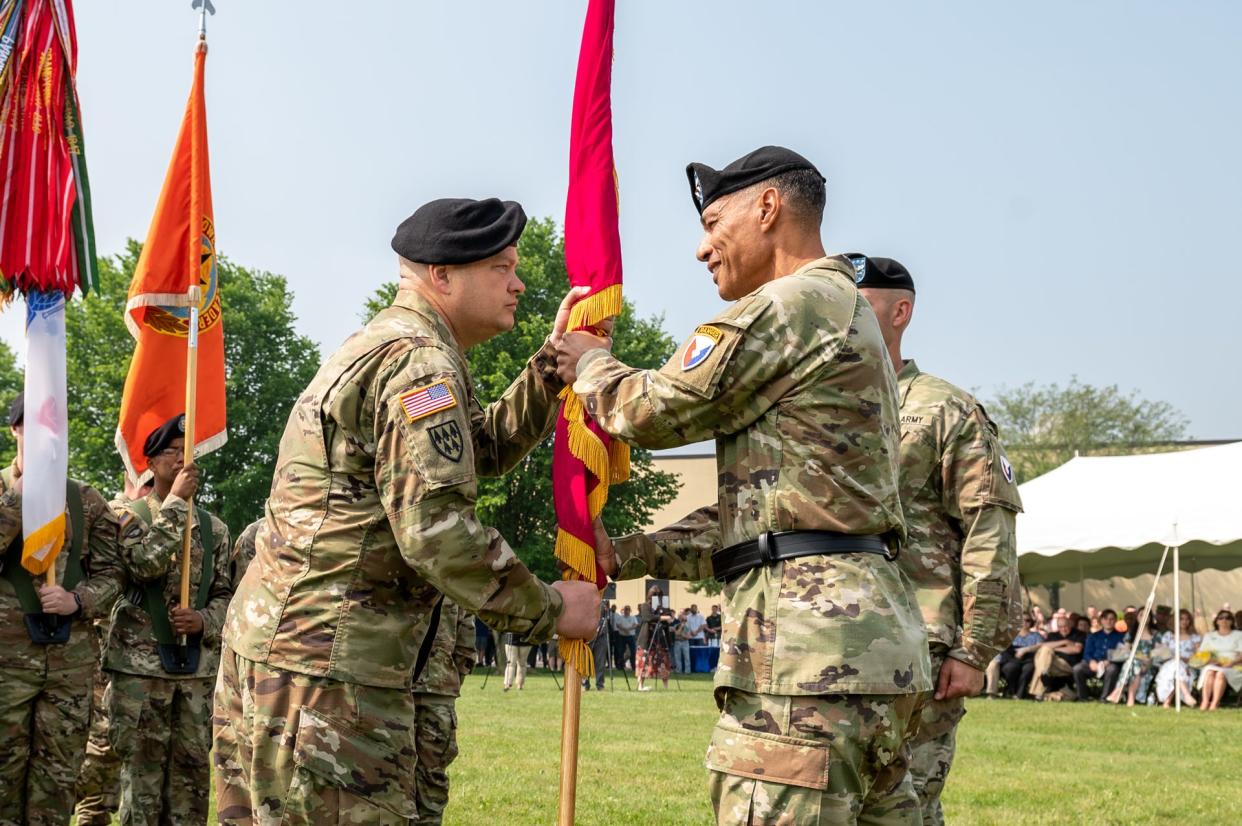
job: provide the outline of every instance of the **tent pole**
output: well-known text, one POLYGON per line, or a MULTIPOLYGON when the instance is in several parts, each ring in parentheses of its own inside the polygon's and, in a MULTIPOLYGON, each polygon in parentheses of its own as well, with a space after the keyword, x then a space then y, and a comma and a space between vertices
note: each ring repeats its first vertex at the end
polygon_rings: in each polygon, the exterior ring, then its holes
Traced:
POLYGON ((1173 584, 1174 598, 1174 631, 1175 643, 1173 655, 1175 663, 1174 684, 1175 707, 1177 712, 1180 713, 1181 703, 1180 647, 1180 546, 1174 546, 1173 551, 1173 562, 1174 580, 1173 584))
POLYGON ((1118 697, 1126 692, 1126 685, 1132 677, 1131 670, 1137 651, 1137 640, 1141 629, 1145 628, 1153 606, 1159 579, 1163 572, 1170 548, 1165 546, 1151 589, 1145 604, 1144 609, 1138 622, 1138 627, 1133 630, 1134 637, 1130 646, 1130 650, 1126 664, 1122 671, 1122 675, 1127 679, 1120 681, 1116 690, 1119 692, 1118 697))

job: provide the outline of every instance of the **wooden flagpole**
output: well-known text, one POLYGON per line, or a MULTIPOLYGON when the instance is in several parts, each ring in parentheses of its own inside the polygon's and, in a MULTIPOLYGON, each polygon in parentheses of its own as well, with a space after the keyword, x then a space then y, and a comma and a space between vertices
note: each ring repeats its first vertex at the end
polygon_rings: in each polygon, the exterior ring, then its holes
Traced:
POLYGON ((560 777, 560 793, 558 813, 558 826, 572 826, 575 822, 576 790, 581 699, 581 678, 571 662, 566 660, 563 705, 560 777))
MULTIPOLYGON (((194 462, 196 404, 199 307, 201 300, 201 289, 197 284, 190 287, 188 294, 190 315, 187 338, 187 355, 185 409, 185 432, 183 458, 183 465, 189 467, 194 462)), ((188 511, 184 533, 181 560, 180 603, 182 608, 190 608, 190 565, 192 530, 194 521, 193 497, 187 503, 188 511)))

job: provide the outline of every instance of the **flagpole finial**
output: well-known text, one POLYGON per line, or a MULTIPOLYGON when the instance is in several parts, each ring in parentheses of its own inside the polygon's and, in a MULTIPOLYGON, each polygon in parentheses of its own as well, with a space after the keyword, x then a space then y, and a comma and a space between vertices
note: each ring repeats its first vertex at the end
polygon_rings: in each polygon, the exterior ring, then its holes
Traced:
POLYGON ((215 8, 211 0, 192 0, 192 9, 199 9, 199 26, 198 39, 201 42, 206 40, 206 18, 208 13, 214 16, 216 12, 215 8))

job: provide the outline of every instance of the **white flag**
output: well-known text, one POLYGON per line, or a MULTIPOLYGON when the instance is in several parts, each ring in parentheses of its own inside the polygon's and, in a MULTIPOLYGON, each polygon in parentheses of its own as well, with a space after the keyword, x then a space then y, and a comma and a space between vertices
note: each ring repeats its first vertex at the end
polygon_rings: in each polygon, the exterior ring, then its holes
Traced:
POLYGON ((38 292, 27 293, 27 357, 23 421, 24 435, 22 482, 23 566, 34 575, 42 575, 53 564, 65 541, 65 502, 68 464, 68 432, 67 427, 65 298, 60 291, 38 292))

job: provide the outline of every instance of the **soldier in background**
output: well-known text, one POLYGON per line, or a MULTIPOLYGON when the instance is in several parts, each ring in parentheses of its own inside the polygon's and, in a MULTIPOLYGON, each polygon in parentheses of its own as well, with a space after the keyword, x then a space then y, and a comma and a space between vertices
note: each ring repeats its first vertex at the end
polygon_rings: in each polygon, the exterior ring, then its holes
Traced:
POLYGON ((706 263, 722 299, 734 302, 711 322, 699 327, 661 370, 636 370, 613 358, 590 333, 567 333, 557 363, 578 373, 574 388, 597 424, 613 437, 648 449, 669 448, 715 437, 720 501, 660 533, 622 538, 613 548, 597 523, 597 561, 614 578, 717 578, 724 582, 727 601, 715 694, 721 713, 707 755, 713 803, 720 824, 789 822, 902 823, 918 821, 917 799, 908 776, 909 740, 930 687, 927 642, 915 597, 895 558, 905 534, 898 491, 898 405, 896 384, 876 319, 854 285, 854 269, 846 259, 826 257, 819 232, 825 201, 824 179, 809 161, 786 148, 763 147, 720 170, 693 163, 686 170, 705 233, 696 256, 706 263))
POLYGON ((232 571, 233 582, 240 582, 245 573, 256 554, 256 537, 259 529, 264 521, 262 517, 248 525, 241 533, 234 545, 231 557, 232 571))
MULTIPOLYGON (((84 761, 78 774, 76 789, 77 803, 75 815, 78 826, 110 826, 119 806, 120 762, 110 744, 110 726, 105 699, 109 682, 107 673, 103 666, 103 656, 109 628, 109 615, 97 617, 93 623, 97 648, 91 712, 91 720, 84 761)), ((124 490, 108 504, 114 514, 122 507, 149 494, 153 486, 150 480, 138 486, 126 477, 124 490)))
POLYGON ((108 613, 124 586, 118 521, 101 495, 88 485, 70 480, 66 492, 66 536, 55 563, 57 585, 44 584, 22 567, 22 482, 25 463, 23 394, 19 394, 10 407, 8 421, 18 449, 12 464, 0 472, 0 614, 0 824, 68 824, 72 814, 75 782, 84 752, 90 720, 92 672, 97 658, 91 621, 108 613))
POLYGON ((425 665, 411 687, 415 708, 415 746, 418 758, 415 777, 415 799, 418 826, 440 826, 449 795, 448 767, 458 755, 456 703, 464 679, 473 669, 475 657, 473 616, 446 598, 441 605, 437 629, 425 665))
POLYGON ((121 763, 120 814, 121 824, 204 823, 209 800, 212 693, 220 658, 220 633, 232 590, 229 533, 226 524, 200 506, 195 507, 189 570, 191 607, 180 607, 180 562, 189 501, 198 490, 199 470, 195 465, 183 466, 184 417, 179 414, 151 433, 143 444, 155 485, 147 497, 124 504, 119 511, 122 535, 128 542, 125 563, 132 587, 125 599, 118 600, 112 615, 104 662, 110 677, 109 715, 111 745, 121 763))
POLYGON ((910 537, 899 560, 905 573, 914 582, 929 637, 932 672, 936 680, 934 700, 923 708, 920 730, 914 742, 911 770, 925 824, 944 823, 940 797, 954 758, 956 729, 965 712, 964 698, 981 692, 988 663, 1010 643, 1018 629, 1022 613, 1015 540, 1016 514, 1022 509, 1011 466, 1005 455, 994 424, 974 396, 944 380, 921 371, 913 360, 903 360, 900 343, 913 315, 915 296, 913 277, 898 261, 851 253, 858 286, 875 311, 892 363, 898 372, 901 412, 901 498, 910 537))

